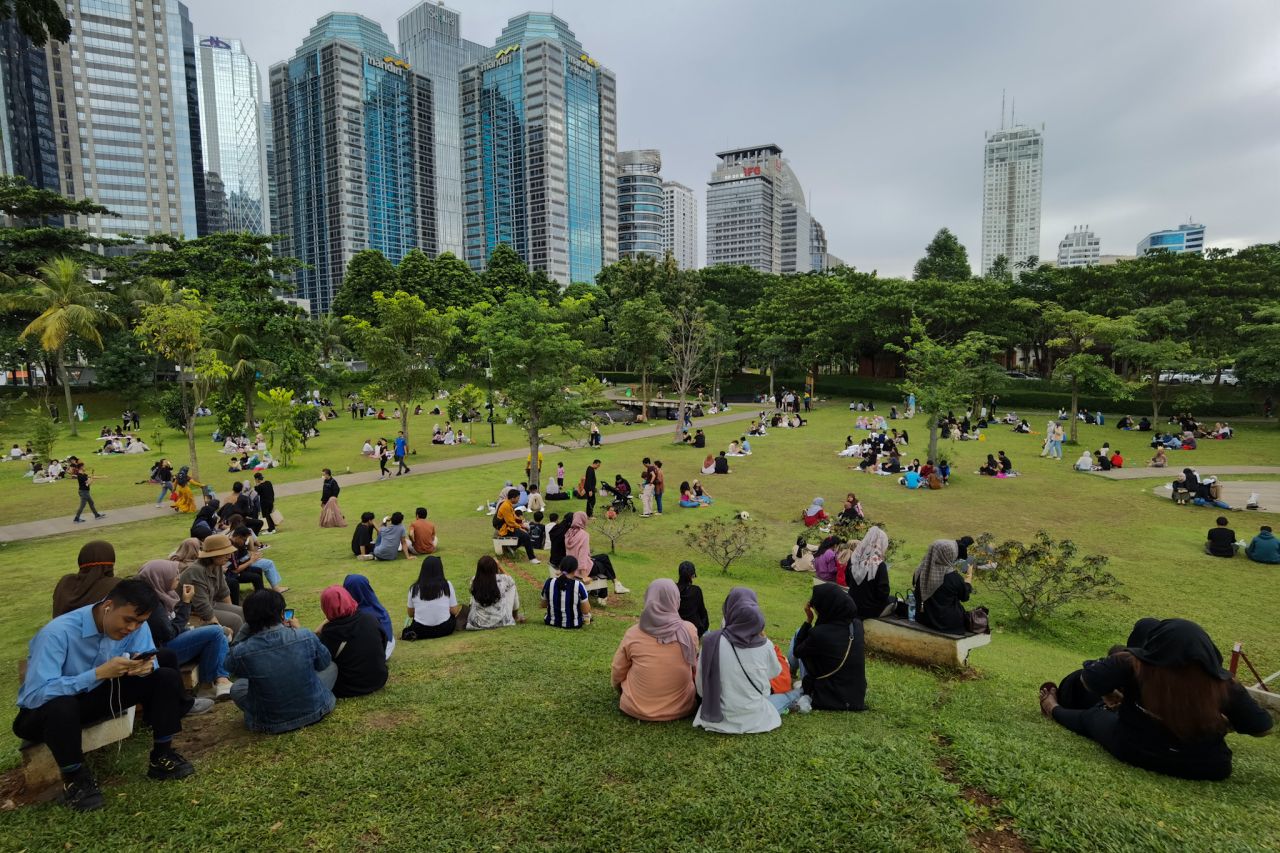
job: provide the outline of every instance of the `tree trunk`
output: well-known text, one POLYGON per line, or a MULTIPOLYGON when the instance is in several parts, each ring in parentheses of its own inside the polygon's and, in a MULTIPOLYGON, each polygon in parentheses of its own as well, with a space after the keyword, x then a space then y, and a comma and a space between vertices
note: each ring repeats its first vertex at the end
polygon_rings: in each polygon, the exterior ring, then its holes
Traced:
POLYGON ((540 451, 540 432, 536 421, 531 421, 528 432, 530 452, 529 461, 529 476, 528 488, 536 487, 541 488, 540 481, 540 468, 538 455, 540 451))
POLYGON ((1160 400, 1159 395, 1160 390, 1159 381, 1159 370, 1154 370, 1152 376, 1152 394, 1153 416, 1153 429, 1155 424, 1159 423, 1160 400))
POLYGON ((1079 394, 1078 383, 1078 378, 1073 376, 1071 382, 1071 411, 1070 415, 1071 419, 1070 440, 1073 445, 1078 444, 1078 398, 1079 394))
POLYGON ((60 349, 57 355, 57 360, 59 379, 64 389, 64 394, 68 418, 70 424, 72 437, 76 437, 78 433, 78 423, 73 410, 70 383, 65 365, 65 351, 60 349))
POLYGON ((927 459, 933 464, 937 464, 938 460, 938 440, 939 436, 938 427, 938 415, 931 412, 929 420, 929 428, 930 432, 929 443, 929 449, 927 459))
POLYGON ((718 406, 720 402, 719 385, 719 374, 720 370, 721 356, 717 353, 714 364, 712 394, 712 403, 718 406))
POLYGON ((182 365, 178 365, 179 381, 182 398, 182 403, 189 456, 189 463, 192 477, 198 480, 199 475, 195 434, 195 405, 192 399, 191 390, 187 381, 181 378, 185 371, 182 365))
POLYGON ((775 389, 774 385, 775 381, 776 362, 770 362, 769 369, 769 395, 770 401, 773 401, 775 397, 775 389))
POLYGON ((245 419, 246 435, 252 434, 255 430, 254 425, 255 404, 256 400, 256 377, 250 376, 246 381, 243 391, 245 402, 245 419))
POLYGON ((410 437, 408 422, 409 418, 409 404, 412 400, 401 401, 400 410, 401 415, 400 422, 400 429, 404 434, 406 445, 406 454, 407 456, 410 437))
POLYGON ((647 368, 642 368, 641 373, 641 384, 642 412, 644 416, 644 420, 648 422, 649 416, 650 390, 648 378, 649 373, 647 368))

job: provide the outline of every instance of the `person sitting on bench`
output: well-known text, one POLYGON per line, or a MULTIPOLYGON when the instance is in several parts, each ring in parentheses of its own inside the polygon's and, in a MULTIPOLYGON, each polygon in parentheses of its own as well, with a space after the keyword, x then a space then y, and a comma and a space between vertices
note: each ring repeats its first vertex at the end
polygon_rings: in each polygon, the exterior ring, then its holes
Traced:
POLYGON ((101 808, 105 800, 89 768, 85 766, 81 742, 81 728, 140 703, 144 708, 144 718, 154 733, 147 776, 161 781, 190 777, 195 768, 172 748, 172 737, 181 730, 181 718, 194 704, 185 694, 178 669, 157 666, 153 639, 147 624, 148 617, 159 605, 156 594, 146 581, 132 578, 121 581, 100 601, 59 616, 44 626, 30 644, 28 669, 18 697, 19 712, 12 726, 16 736, 47 745, 63 776, 62 803, 80 812, 101 808))
POLYGON ((966 612, 961 603, 968 600, 972 590, 971 586, 973 567, 969 566, 964 576, 953 569, 959 556, 955 540, 937 540, 932 543, 913 576, 913 585, 920 608, 918 619, 920 624, 943 632, 961 634, 966 632, 966 612))
POLYGON ((525 524, 516 517, 515 504, 520 495, 519 490, 512 488, 507 491, 505 499, 497 506, 495 525, 497 532, 497 538, 515 538, 517 547, 524 547, 529 564, 538 565, 541 561, 537 559, 525 524))
POLYGON ((854 603, 860 619, 869 619, 892 613, 897 601, 891 596, 888 569, 884 557, 889 545, 888 537, 881 528, 872 525, 858 543, 851 556, 846 572, 848 584, 848 595, 854 603))
POLYGON ((1040 711, 1067 729, 1094 740, 1119 761, 1154 772, 1185 779, 1221 781, 1232 773, 1232 753, 1224 738, 1229 731, 1255 736, 1265 735, 1273 725, 1270 715, 1257 705, 1246 689, 1222 666, 1222 656, 1207 633, 1196 623, 1181 619, 1160 620, 1145 618, 1136 623, 1125 648, 1114 648, 1108 657, 1087 662, 1057 685, 1048 681, 1040 687, 1040 711))

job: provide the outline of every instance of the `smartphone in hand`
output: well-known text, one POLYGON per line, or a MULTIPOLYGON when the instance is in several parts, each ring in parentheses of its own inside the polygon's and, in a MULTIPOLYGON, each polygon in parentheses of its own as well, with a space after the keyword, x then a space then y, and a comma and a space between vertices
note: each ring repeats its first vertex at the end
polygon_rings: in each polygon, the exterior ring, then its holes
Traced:
POLYGON ((295 611, 294 609, 286 609, 284 612, 284 618, 286 621, 293 620, 295 611))
POLYGON ((158 651, 153 649, 148 651, 131 653, 130 659, 136 661, 149 660, 155 657, 158 651))

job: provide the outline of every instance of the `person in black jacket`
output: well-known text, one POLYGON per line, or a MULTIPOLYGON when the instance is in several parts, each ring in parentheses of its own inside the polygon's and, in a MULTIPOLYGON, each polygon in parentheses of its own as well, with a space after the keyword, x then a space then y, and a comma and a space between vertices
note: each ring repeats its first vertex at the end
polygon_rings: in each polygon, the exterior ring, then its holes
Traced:
POLYGON ((277 531, 273 517, 275 499, 274 486, 270 481, 265 479, 261 472, 256 472, 254 476, 254 490, 258 497, 258 502, 263 522, 266 524, 266 534, 273 534, 277 531))
POLYGON ((551 524, 547 532, 550 549, 549 562, 552 567, 557 568, 566 553, 565 536, 572 523, 573 513, 565 513, 563 518, 557 521, 557 515, 553 513, 550 518, 551 524))
POLYGON ((891 596, 888 569, 884 557, 889 545, 888 536, 878 527, 872 526, 858 543, 851 556, 846 571, 848 593, 861 619, 877 618, 892 612, 897 601, 891 596))
POLYGON ((217 512, 219 505, 216 500, 211 499, 197 512, 189 531, 189 535, 203 542, 206 537, 216 532, 218 520, 217 512))
POLYGON ((321 607, 327 620, 318 632, 319 639, 329 652, 338 671, 333 688, 334 696, 340 698, 368 695, 382 689, 388 678, 385 647, 386 641, 377 619, 369 613, 360 611, 357 602, 342 585, 333 585, 321 592, 321 607))
POLYGON ((920 608, 918 618, 920 624, 945 632, 961 634, 966 633, 966 612, 962 604, 971 595, 972 565, 963 576, 954 569, 959 555, 955 540, 937 540, 931 544, 927 553, 913 575, 913 587, 920 608))
POLYGON ((811 698, 813 708, 818 710, 865 711, 866 686, 863 625, 852 600, 842 588, 832 583, 824 583, 813 588, 809 603, 805 607, 806 622, 800 627, 794 641, 794 655, 802 665, 802 685, 804 693, 811 698))
POLYGON ((1204 548, 1206 554, 1217 557, 1233 558, 1239 549, 1235 532, 1228 525, 1228 518, 1221 516, 1216 519, 1216 526, 1208 531, 1207 538, 1204 548))
POLYGON ((323 471, 322 495, 320 499, 322 507, 327 504, 330 498, 338 498, 340 491, 340 486, 332 474, 330 469, 326 468, 323 471))
POLYGON ((678 568, 677 588, 680 594, 679 614, 680 618, 694 625, 700 639, 709 628, 709 617, 704 601, 701 589, 692 582, 697 577, 694 564, 689 561, 683 561, 678 568))
POLYGON ((595 459, 586 469, 584 475, 584 496, 586 500, 585 512, 588 518, 592 517, 596 501, 597 493, 597 479, 596 472, 602 463, 600 459, 595 459))

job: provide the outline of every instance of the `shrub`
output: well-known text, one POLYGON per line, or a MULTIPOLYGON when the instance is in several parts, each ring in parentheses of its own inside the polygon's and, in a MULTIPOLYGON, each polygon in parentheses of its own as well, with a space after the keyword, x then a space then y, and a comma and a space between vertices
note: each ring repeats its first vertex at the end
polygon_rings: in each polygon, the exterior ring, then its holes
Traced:
POLYGON ((628 534, 638 526, 638 514, 630 511, 615 512, 611 508, 602 516, 595 517, 596 529, 599 533, 610 541, 610 554, 616 554, 616 543, 628 534))
POLYGON ((53 457, 54 448, 59 435, 59 430, 46 408, 39 406, 32 408, 32 426, 31 445, 36 457, 47 464, 53 457))
MULTIPOLYGON (((1087 555, 1077 560, 1078 548, 1070 539, 1055 541, 1042 529, 1029 544, 1009 540, 995 546, 992 534, 982 533, 972 551, 989 555, 985 558, 992 567, 981 576, 1014 605, 1019 621, 1026 625, 1049 618, 1065 606, 1091 600, 1129 600, 1119 590, 1121 581, 1105 569, 1109 559, 1101 555, 1087 555)), ((1079 615, 1078 609, 1067 615, 1079 615)))
POLYGON ((294 408, 291 415, 293 423, 299 434, 299 438, 304 448, 311 433, 318 423, 320 418, 320 413, 317 407, 304 405, 294 408))
POLYGON ((686 545, 705 555, 721 567, 722 574, 727 574, 730 565, 736 560, 744 556, 759 545, 763 537, 763 532, 747 518, 736 515, 731 519, 715 518, 697 525, 686 525, 683 534, 686 545))
MULTIPOLYGON (((843 541, 861 540, 869 528, 874 526, 878 527, 888 535, 890 531, 885 523, 873 520, 857 519, 850 521, 837 519, 827 528, 826 532, 817 527, 806 529, 804 535, 806 542, 813 544, 819 544, 829 536, 834 536, 843 541)), ((900 547, 901 541, 890 537, 888 547, 884 556, 886 562, 892 562, 891 557, 900 547)))
POLYGON ((243 397, 240 393, 221 391, 212 395, 208 399, 207 404, 213 415, 219 432, 222 436, 237 435, 245 431, 246 413, 246 408, 243 397))
POLYGON ((478 410, 486 398, 483 391, 469 383, 461 386, 451 393, 447 402, 448 418, 452 421, 460 421, 467 416, 474 410, 478 410))
MULTIPOLYGON (((299 445, 301 436, 295 423, 292 402, 292 392, 287 389, 277 387, 265 392, 258 392, 258 397, 267 409, 262 428, 267 432, 272 451, 277 457, 281 465, 286 466, 290 464, 299 445)), ((313 407, 303 407, 314 412, 313 407)))
POLYGON ((166 426, 173 429, 185 431, 186 427, 186 422, 181 390, 177 388, 171 388, 155 396, 154 405, 166 426))

